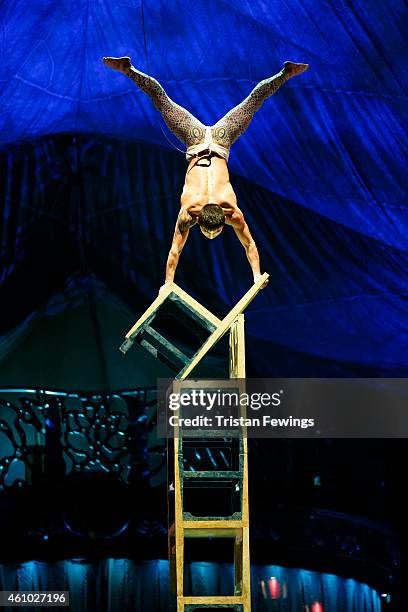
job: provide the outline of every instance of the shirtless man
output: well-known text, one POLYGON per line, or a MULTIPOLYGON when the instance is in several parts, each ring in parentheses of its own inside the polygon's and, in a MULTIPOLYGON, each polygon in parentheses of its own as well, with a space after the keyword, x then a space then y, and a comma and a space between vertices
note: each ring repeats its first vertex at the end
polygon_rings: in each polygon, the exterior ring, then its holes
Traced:
POLYGON ((212 126, 206 126, 185 109, 174 102, 169 98, 161 85, 153 78, 135 69, 128 57, 115 58, 106 56, 103 61, 107 66, 124 74, 133 80, 140 89, 148 94, 169 128, 187 146, 186 157, 189 162, 181 199, 181 205, 167 262, 164 286, 173 282, 180 255, 193 225, 198 224, 203 235, 212 240, 221 233, 225 225, 231 225, 244 248, 252 271, 255 283, 260 275, 260 264, 258 251, 242 212, 237 205, 237 199, 230 182, 227 164, 230 147, 248 127, 254 114, 268 97, 274 93, 286 80, 307 70, 308 64, 285 62, 282 70, 271 78, 261 81, 243 101, 212 126))

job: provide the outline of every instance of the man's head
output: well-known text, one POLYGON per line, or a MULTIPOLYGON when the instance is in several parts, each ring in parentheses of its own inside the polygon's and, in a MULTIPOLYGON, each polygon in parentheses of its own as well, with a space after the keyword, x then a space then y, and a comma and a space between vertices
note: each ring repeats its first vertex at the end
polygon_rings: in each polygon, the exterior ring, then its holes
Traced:
POLYGON ((225 222, 225 215, 221 205, 210 203, 203 206, 198 217, 198 222, 201 231, 207 238, 212 239, 219 235, 223 229, 225 222))

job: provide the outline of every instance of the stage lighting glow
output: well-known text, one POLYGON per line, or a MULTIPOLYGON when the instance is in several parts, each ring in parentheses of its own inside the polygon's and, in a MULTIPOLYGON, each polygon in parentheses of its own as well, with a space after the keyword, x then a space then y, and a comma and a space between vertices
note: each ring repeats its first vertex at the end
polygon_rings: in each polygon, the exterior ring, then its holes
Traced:
POLYGON ((280 596, 280 585, 279 580, 275 577, 271 576, 268 582, 269 590, 269 591, 271 599, 278 599, 280 596))

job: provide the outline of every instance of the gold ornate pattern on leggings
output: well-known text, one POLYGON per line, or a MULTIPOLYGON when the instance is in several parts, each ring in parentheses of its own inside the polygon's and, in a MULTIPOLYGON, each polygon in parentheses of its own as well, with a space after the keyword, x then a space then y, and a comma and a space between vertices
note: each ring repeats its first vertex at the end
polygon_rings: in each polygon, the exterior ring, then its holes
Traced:
MULTIPOLYGON (((157 109, 161 113, 168 128, 188 147, 204 143, 206 126, 188 111, 176 103, 169 97, 160 83, 155 79, 131 67, 127 73, 130 79, 143 91, 148 94, 157 109)), ((231 146, 248 127, 255 113, 269 96, 273 95, 277 90, 288 78, 284 69, 275 75, 258 83, 249 95, 238 105, 232 109, 215 124, 211 128, 212 135, 214 142, 229 149, 231 146)))

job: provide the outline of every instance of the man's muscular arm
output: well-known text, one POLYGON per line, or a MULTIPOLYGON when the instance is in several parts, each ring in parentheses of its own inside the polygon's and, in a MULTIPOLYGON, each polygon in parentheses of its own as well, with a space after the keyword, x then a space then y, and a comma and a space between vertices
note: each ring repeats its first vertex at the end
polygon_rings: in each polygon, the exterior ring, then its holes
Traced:
POLYGON ((250 232, 247 224, 241 211, 237 209, 230 215, 226 214, 226 223, 232 226, 237 236, 244 248, 253 274, 254 281, 255 283, 261 274, 260 269, 260 262, 258 250, 254 240, 250 232))
POLYGON ((165 283, 162 288, 167 285, 173 282, 180 255, 188 237, 190 227, 196 223, 196 222, 186 210, 181 209, 177 219, 172 244, 168 256, 166 267, 165 283))

